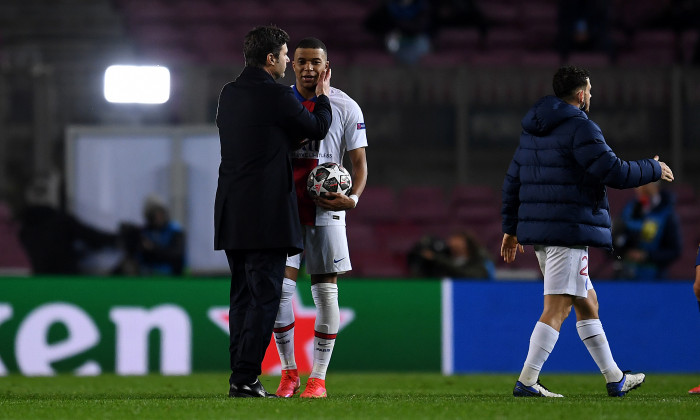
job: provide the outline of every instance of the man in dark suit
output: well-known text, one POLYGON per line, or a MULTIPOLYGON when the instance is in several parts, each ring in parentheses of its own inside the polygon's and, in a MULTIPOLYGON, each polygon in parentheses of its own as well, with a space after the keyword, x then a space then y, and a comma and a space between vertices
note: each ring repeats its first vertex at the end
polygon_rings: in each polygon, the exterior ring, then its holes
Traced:
POLYGON ((299 147, 305 139, 320 140, 326 136, 332 117, 328 94, 330 90, 330 69, 322 75, 316 91, 318 99, 312 114, 295 98, 292 88, 274 82, 282 77, 289 61, 286 32, 273 26, 253 28, 246 36, 244 43, 245 68, 236 80, 225 85, 220 95, 217 116, 221 147, 221 160, 215 204, 215 250, 225 250, 231 271, 230 308, 229 316, 231 373, 229 397, 275 397, 263 388, 258 379, 263 358, 270 340, 280 300, 286 257, 300 253, 303 248, 292 169, 289 152, 299 147))

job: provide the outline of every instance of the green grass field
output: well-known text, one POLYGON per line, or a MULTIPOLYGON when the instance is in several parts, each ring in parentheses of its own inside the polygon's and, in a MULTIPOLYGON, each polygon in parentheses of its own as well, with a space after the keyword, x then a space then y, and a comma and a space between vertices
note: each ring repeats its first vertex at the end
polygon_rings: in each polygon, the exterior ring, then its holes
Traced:
MULTIPOLYGON (((227 397, 227 373, 214 374, 196 374, 184 377, 147 376, 143 377, 123 377, 108 375, 93 377, 58 376, 30 378, 12 375, 0 378, 0 419, 201 419, 324 418, 407 419, 419 418, 520 419, 700 419, 700 395, 689 395, 686 391, 700 382, 700 375, 648 375, 646 384, 622 398, 607 398, 602 375, 543 375, 542 380, 549 388, 566 396, 562 399, 515 398, 510 395, 517 375, 463 375, 447 377, 436 374, 332 374, 328 375, 329 398, 322 400, 280 399, 232 399, 227 397)), ((276 389, 279 377, 263 377, 263 383, 271 392, 276 389)))

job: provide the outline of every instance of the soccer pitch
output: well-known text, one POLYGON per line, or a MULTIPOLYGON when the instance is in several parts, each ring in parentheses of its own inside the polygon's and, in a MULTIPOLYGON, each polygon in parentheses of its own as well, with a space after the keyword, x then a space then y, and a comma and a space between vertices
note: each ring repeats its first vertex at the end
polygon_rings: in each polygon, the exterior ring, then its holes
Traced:
MULTIPOLYGON (((330 374, 327 379, 329 398, 323 400, 281 399, 233 399, 227 397, 227 373, 209 373, 186 376, 124 376, 104 375, 93 377, 58 376, 54 377, 26 377, 13 375, 0 378, 0 419, 191 419, 271 418, 282 419, 300 418, 431 419, 541 419, 545 418, 588 419, 700 419, 700 395, 689 395, 686 391, 700 382, 700 375, 681 375, 649 374, 644 385, 622 398, 609 398, 601 375, 543 375, 542 379, 547 387, 566 396, 558 399, 530 398, 513 398, 511 392, 517 375, 468 375, 444 376, 437 374, 330 374)), ((263 383, 269 391, 275 391, 279 377, 262 377, 263 383)))

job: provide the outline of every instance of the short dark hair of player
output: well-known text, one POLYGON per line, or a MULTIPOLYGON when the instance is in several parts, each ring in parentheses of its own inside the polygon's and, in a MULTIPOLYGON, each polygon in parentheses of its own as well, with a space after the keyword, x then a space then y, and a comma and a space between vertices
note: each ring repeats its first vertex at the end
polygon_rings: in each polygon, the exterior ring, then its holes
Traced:
POLYGON ((263 67, 266 65, 267 55, 271 53, 277 58, 283 45, 289 41, 289 36, 285 31, 275 26, 270 26, 259 26, 254 28, 245 36, 244 43, 244 54, 246 65, 254 67, 263 67))
POLYGON ((567 99, 576 93, 576 91, 587 86, 590 75, 588 70, 572 66, 563 66, 558 69, 553 78, 553 89, 556 96, 562 99, 567 99))
POLYGON ((321 40, 312 37, 308 37, 303 39, 297 44, 295 49, 322 49, 327 58, 328 52, 326 46, 321 40))

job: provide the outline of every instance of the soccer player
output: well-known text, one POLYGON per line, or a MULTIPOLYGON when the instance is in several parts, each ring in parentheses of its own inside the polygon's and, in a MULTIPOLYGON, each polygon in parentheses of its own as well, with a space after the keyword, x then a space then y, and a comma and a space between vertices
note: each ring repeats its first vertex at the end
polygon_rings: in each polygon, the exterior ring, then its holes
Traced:
POLYGON ((613 358, 598 312, 597 296, 588 274, 589 261, 588 246, 612 249, 611 223, 606 187, 631 188, 661 179, 672 182, 673 174, 670 168, 657 157, 629 162, 618 158, 606 143, 599 127, 588 118, 591 96, 591 84, 589 71, 571 66, 559 68, 553 79, 554 96, 547 96, 539 100, 523 118, 520 141, 506 174, 502 191, 502 226, 504 234, 500 253, 507 263, 514 262, 517 251, 524 252, 523 244, 533 244, 544 279, 544 309, 532 332, 527 358, 513 391, 515 397, 563 397, 544 387, 539 380, 540 371, 556 344, 561 326, 573 307, 576 312, 578 334, 606 380, 608 396, 622 396, 641 385, 645 378, 643 373, 633 374, 620 370, 613 358))
MULTIPOLYGON (((695 281, 693 286, 693 290, 695 295, 700 309, 700 245, 699 245, 696 258, 695 265, 695 281)), ((691 394, 700 394, 700 385, 687 391, 691 394)))
MULTIPOLYGON (((292 154, 300 219, 303 227, 306 269, 311 277, 311 290, 316 309, 312 371, 301 398, 326 398, 325 378, 339 326, 339 313, 337 280, 339 275, 351 270, 345 226, 345 211, 355 208, 366 183, 367 167, 365 148, 367 144, 365 125, 362 112, 357 103, 339 89, 331 88, 330 96, 333 118, 328 134, 323 141, 312 141, 292 154), (352 166, 352 192, 349 196, 339 193, 329 193, 327 198, 311 199, 306 190, 306 180, 310 171, 319 164, 327 162, 343 163, 343 155, 347 150, 352 166)), ((294 317, 292 302, 302 255, 287 258, 280 306, 274 328, 274 335, 282 367, 282 374, 277 396, 291 397, 300 390, 300 382, 294 352, 294 317)), ((316 87, 321 73, 329 67, 327 49, 323 42, 315 38, 305 38, 297 44, 294 54, 293 67, 296 77, 296 84, 291 86, 300 102, 310 110, 314 108, 316 97, 316 87)))

